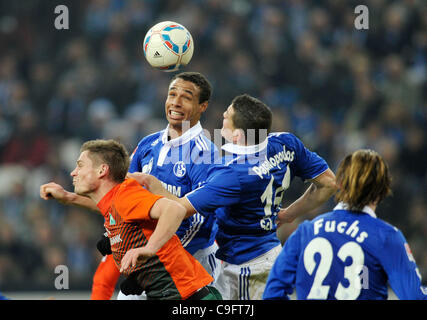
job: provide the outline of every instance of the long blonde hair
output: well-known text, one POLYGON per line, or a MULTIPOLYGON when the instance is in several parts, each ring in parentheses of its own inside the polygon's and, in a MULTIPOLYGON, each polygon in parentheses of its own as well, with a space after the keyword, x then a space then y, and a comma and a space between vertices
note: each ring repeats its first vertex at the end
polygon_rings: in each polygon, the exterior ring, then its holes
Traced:
POLYGON ((387 165, 379 154, 373 150, 365 149, 360 149, 346 156, 341 162, 338 168, 336 177, 339 189, 334 199, 338 202, 342 201, 348 204, 350 210, 361 211, 365 205, 374 203, 377 204, 382 201, 385 197, 391 194, 391 179, 387 165))

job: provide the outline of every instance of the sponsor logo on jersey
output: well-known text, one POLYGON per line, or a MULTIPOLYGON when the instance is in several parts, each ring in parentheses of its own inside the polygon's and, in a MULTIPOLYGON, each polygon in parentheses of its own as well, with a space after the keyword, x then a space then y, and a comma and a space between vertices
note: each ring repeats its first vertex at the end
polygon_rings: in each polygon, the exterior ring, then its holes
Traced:
POLYGON ((110 238, 110 245, 112 246, 122 241, 121 236, 120 238, 120 234, 117 235, 110 238))
POLYGON ((163 187, 169 192, 178 197, 181 197, 182 195, 181 186, 177 186, 165 183, 166 182, 160 181, 161 182, 163 187))

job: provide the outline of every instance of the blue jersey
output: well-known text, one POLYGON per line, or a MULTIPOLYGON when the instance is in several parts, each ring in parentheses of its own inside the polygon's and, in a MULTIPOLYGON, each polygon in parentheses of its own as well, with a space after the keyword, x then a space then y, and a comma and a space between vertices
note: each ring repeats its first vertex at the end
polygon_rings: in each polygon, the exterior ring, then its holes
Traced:
MULTIPOLYGON (((151 174, 160 180, 165 188, 177 197, 181 197, 203 184, 207 177, 208 168, 218 157, 218 150, 214 144, 204 135, 200 122, 176 139, 168 140, 168 128, 159 132, 150 135, 142 139, 138 145, 132 156, 129 172, 142 172, 151 174)), ((197 213, 194 215, 184 220, 178 229, 177 234, 186 250, 192 254, 213 244, 217 229, 216 220, 214 216, 209 216, 205 217, 197 213)))
POLYGON ((375 214, 369 207, 365 207, 362 212, 349 211, 344 209, 345 205, 340 203, 333 211, 319 216, 313 220, 303 222, 287 240, 270 273, 264 293, 263 299, 288 299, 294 288, 298 299, 331 299, 362 300, 387 299, 388 290, 387 281, 399 299, 427 299, 427 289, 421 285, 421 278, 414 259, 405 238, 399 230, 380 219, 376 218, 375 214))
POLYGON ((223 163, 210 167, 209 176, 206 184, 186 196, 195 209, 199 212, 206 214, 214 212, 217 218, 218 226, 217 240, 219 247, 216 255, 220 259, 233 264, 241 264, 255 258, 281 243, 277 240, 275 219, 280 208, 283 195, 293 178, 298 176, 305 180, 315 178, 329 168, 326 162, 315 153, 308 150, 297 137, 289 133, 273 133, 261 144, 253 146, 240 146, 228 144, 222 148, 232 154, 223 158, 223 163))

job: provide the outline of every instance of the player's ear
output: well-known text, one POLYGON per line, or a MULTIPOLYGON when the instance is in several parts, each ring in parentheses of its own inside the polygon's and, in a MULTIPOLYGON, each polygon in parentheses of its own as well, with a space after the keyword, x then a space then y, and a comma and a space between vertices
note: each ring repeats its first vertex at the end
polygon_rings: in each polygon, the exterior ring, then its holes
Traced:
POLYGON ((238 128, 233 130, 233 134, 232 136, 234 145, 235 144, 239 144, 239 143, 244 145, 246 143, 245 136, 243 129, 238 128))
POLYGON ((208 101, 206 101, 200 104, 199 105, 199 109, 201 113, 205 112, 208 106, 208 101))
POLYGON ((101 178, 108 175, 109 173, 109 166, 106 164, 102 164, 99 166, 98 173, 99 177, 101 178))

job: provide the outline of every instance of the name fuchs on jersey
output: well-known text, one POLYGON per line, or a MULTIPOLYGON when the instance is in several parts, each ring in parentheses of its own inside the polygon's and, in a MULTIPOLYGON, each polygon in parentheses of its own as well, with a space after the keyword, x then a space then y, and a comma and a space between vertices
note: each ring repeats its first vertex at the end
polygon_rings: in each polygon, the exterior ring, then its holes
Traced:
POLYGON ((295 152, 293 151, 287 151, 285 146, 283 146, 283 150, 279 152, 268 158, 267 159, 267 155, 264 155, 264 159, 265 159, 259 166, 255 166, 251 168, 253 172, 254 172, 262 179, 264 178, 263 175, 268 175, 271 169, 277 167, 281 170, 280 164, 285 161, 290 162, 294 161, 295 152))

